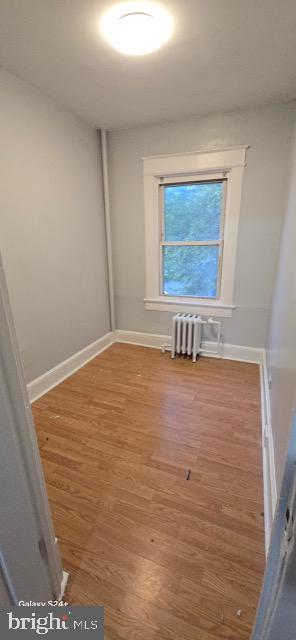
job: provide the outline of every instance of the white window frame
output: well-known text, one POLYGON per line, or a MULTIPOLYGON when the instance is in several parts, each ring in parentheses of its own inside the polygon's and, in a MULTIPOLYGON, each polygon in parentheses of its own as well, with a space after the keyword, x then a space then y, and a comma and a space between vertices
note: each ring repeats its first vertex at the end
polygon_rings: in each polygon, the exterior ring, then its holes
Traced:
POLYGON ((234 308, 233 296, 236 255, 241 197, 244 167, 246 166, 246 156, 247 146, 242 146, 210 151, 200 151, 162 156, 156 156, 143 158, 145 217, 146 288, 145 309, 152 310, 179 312, 183 310, 192 313, 200 313, 204 315, 214 315, 222 317, 231 317, 234 308), (159 189, 160 184, 182 181, 194 181, 227 178, 224 217, 223 253, 220 279, 219 298, 174 297, 161 293, 161 265, 160 254, 161 232, 161 220, 162 216, 160 204, 159 189))

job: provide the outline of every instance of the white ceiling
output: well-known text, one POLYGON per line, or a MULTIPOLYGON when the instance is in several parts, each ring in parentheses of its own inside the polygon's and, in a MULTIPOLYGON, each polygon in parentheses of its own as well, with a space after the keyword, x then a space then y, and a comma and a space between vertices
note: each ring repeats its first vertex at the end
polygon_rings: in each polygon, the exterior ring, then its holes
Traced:
POLYGON ((2 65, 64 104, 91 124, 99 127, 114 128, 173 119, 296 98, 296 0, 162 0, 162 4, 172 13, 175 24, 174 36, 165 47, 149 55, 137 58, 124 56, 111 48, 103 39, 99 30, 100 16, 115 3, 108 0, 0 0, 0 52, 2 65))

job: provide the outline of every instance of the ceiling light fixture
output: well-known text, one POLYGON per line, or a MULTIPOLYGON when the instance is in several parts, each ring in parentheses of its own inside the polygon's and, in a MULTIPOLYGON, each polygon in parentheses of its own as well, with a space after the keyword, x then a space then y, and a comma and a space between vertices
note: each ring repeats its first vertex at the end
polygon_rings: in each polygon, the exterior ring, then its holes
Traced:
POLYGON ((103 16, 101 25, 102 31, 105 37, 115 49, 125 54, 135 56, 145 55, 154 51, 161 47, 169 38, 172 32, 172 20, 170 15, 157 3, 145 2, 136 2, 122 3, 116 6, 103 16))

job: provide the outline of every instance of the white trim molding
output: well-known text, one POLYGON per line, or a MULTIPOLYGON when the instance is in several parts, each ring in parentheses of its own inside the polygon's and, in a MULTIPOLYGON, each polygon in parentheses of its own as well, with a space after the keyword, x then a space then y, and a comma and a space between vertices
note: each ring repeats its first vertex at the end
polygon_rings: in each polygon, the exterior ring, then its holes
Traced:
POLYGON ((109 332, 97 340, 47 372, 34 380, 27 385, 28 394, 31 403, 35 401, 50 390, 56 386, 86 364, 88 362, 108 348, 114 341, 114 336, 113 332, 109 332))
POLYGON ((222 149, 202 149, 190 152, 176 153, 174 154, 143 157, 143 176, 156 176, 161 177, 165 175, 176 175, 197 173, 200 172, 226 170, 232 167, 241 167, 246 165, 246 153, 249 145, 226 147, 222 149))
POLYGON ((205 316, 210 316, 214 315, 220 317, 231 317, 233 311, 236 307, 233 305, 228 305, 218 304, 217 301, 207 301, 200 304, 193 302, 188 302, 188 299, 181 298, 176 302, 175 298, 165 297, 165 301, 163 300, 164 296, 153 299, 144 298, 145 306, 146 310, 168 311, 177 313, 183 310, 185 312, 195 314, 201 314, 205 316))
POLYGON ((61 588, 60 593, 58 599, 60 601, 62 601, 64 596, 69 579, 70 575, 69 573, 63 570, 63 572, 61 584, 61 588))
MULTIPOLYGON (((145 347, 160 348, 164 345, 170 345, 171 341, 171 336, 122 330, 115 330, 115 342, 127 343, 145 347)), ((221 356, 213 355, 207 353, 207 357, 220 357, 224 359, 228 359, 259 364, 263 363, 263 358, 264 350, 260 348, 246 347, 246 346, 223 343, 221 350, 221 356)), ((202 344, 202 348, 206 350, 213 349, 216 345, 216 343, 209 341, 204 341, 202 344)))
POLYGON ((222 149, 203 150, 194 152, 143 158, 144 195, 145 211, 145 243, 146 265, 146 295, 144 300, 146 309, 164 311, 179 311, 186 306, 193 313, 202 313, 208 315, 214 312, 217 317, 231 317, 233 309, 233 295, 238 229, 244 167, 246 163, 247 146, 222 149), (224 227, 223 238, 219 239, 224 252, 220 255, 221 261, 220 286, 217 299, 199 298, 193 297, 183 298, 176 296, 169 296, 162 294, 160 282, 161 266, 160 250, 161 242, 160 232, 161 226, 161 208, 160 185, 169 182, 175 182, 186 178, 186 181, 217 179, 218 177, 228 183, 225 194, 224 227))
POLYGON ((260 367, 261 408, 262 430, 262 446, 263 468, 263 482, 264 504, 265 547, 266 557, 268 553, 272 527, 277 501, 277 490, 275 469, 274 448, 271 424, 271 418, 270 397, 268 379, 268 374, 266 358, 266 351, 264 350, 262 363, 260 367))

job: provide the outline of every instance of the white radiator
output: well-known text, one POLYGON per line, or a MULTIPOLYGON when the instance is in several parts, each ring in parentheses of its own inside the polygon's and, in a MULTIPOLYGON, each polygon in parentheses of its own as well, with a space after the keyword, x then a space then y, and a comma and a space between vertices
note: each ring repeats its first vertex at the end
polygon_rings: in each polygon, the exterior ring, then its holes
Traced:
POLYGON ((173 358, 177 355, 187 355, 192 357, 192 361, 196 362, 197 355, 201 352, 201 340, 202 326, 205 322, 200 316, 183 313, 179 313, 172 318, 172 340, 171 357, 173 358))

